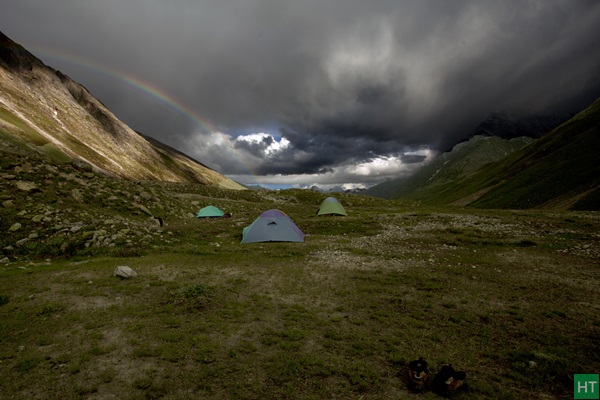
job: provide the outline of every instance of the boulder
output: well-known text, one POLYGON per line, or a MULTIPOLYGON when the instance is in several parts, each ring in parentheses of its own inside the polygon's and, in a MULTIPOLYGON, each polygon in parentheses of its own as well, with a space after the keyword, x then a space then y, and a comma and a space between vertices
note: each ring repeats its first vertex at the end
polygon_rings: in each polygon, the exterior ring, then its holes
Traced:
POLYGON ((29 240, 29 238, 25 238, 18 240, 15 244, 16 247, 21 247, 26 244, 29 240))
POLYGON ((34 191, 39 190, 37 184, 33 182, 25 181, 19 181, 15 184, 19 190, 30 192, 28 191, 34 191))
POLYGON ((137 272, 134 271, 134 270, 127 266, 117 266, 114 272, 114 276, 119 277, 123 279, 129 279, 137 276, 137 272))

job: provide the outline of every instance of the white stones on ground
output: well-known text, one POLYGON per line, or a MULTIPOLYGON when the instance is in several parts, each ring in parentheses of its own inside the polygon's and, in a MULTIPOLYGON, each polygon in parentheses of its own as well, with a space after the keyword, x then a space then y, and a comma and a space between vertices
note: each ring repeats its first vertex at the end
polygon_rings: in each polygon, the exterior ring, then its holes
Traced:
POLYGON ((137 276, 137 272, 127 266, 117 266, 114 272, 114 276, 119 277, 123 279, 129 279, 137 276))
POLYGON ((14 232, 19 230, 22 226, 20 223, 16 223, 10 226, 9 231, 14 232))

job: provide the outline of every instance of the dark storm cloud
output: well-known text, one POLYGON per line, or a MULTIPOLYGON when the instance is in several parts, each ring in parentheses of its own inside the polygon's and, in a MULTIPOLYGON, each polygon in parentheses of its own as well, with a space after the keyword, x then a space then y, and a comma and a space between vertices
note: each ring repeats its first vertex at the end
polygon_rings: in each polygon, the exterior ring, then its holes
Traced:
MULTIPOLYGON (((118 116, 134 128, 189 153, 185 147, 201 129, 192 118, 96 70, 83 68, 63 54, 71 54, 112 71, 119 71, 161 89, 232 138, 252 127, 269 127, 269 134, 286 137, 290 146, 266 155, 272 138, 259 143, 238 141, 233 145, 260 174, 285 174, 320 173, 343 163, 369 161, 381 156, 401 156, 406 163, 418 161, 418 157, 403 154, 413 148, 429 147, 443 151, 461 139, 494 110, 514 108, 537 113, 558 107, 575 112, 600 94, 600 2, 584 0, 520 0, 511 2, 470 0, 385 0, 366 2, 361 0, 299 1, 266 0, 212 1, 105 0, 101 2, 20 0, 4 5, 0 17, 0 30, 35 53, 36 49, 50 57, 43 60, 84 84, 118 116)), ((209 158, 226 173, 239 172, 239 163, 235 167, 213 152, 195 151, 209 158)))
POLYGON ((407 164, 417 164, 422 162, 425 160, 425 156, 420 155, 408 154, 404 154, 400 157, 402 161, 403 162, 407 164))

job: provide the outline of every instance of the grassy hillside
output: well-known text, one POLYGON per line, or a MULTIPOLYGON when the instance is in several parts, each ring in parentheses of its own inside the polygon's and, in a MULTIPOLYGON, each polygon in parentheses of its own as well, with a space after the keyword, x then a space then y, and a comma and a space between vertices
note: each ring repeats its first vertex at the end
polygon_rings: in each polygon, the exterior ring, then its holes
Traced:
POLYGON ((509 140, 497 137, 475 136, 468 141, 458 144, 449 152, 443 153, 430 163, 424 166, 412 176, 386 182, 368 189, 364 194, 391 199, 408 197, 435 203, 435 197, 447 187, 452 187, 460 180, 470 176, 485 166, 503 158, 534 140, 530 138, 522 137, 509 140))
POLYGON ((542 137, 527 145, 513 147, 513 152, 507 151, 503 154, 481 146, 472 140, 459 145, 450 152, 444 154, 410 178, 391 182, 366 193, 374 195, 383 195, 423 202, 432 205, 455 205, 482 208, 524 209, 531 208, 593 210, 600 210, 600 159, 598 155, 600 148, 600 99, 588 108, 542 137), (486 159, 496 161, 485 164, 486 159))
POLYGON ((483 208, 511 208, 515 209, 536 208, 581 209, 600 210, 597 191, 600 184, 600 159, 597 154, 600 147, 600 101, 597 101, 588 108, 540 139, 481 171, 475 175, 441 191, 432 197, 437 204, 448 204, 452 203, 483 208))
POLYGON ((493 168, 487 174, 491 177, 486 180, 491 184, 502 183, 471 204, 476 207, 511 208, 522 208, 541 207, 554 204, 564 204, 566 208, 599 210, 600 206, 598 199, 600 184, 600 105, 600 98, 587 109, 539 140, 493 168))

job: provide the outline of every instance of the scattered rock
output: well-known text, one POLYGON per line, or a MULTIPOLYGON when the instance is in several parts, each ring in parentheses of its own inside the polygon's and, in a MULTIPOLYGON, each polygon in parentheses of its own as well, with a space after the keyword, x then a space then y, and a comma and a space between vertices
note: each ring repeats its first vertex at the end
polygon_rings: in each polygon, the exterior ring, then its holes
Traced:
POLYGON ((83 202, 83 192, 79 189, 73 189, 71 192, 71 197, 72 195, 73 199, 79 202, 83 202))
POLYGON ((9 231, 14 232, 19 230, 22 226, 20 223, 16 223, 12 225, 9 229, 9 231))
POLYGON ((37 184, 33 182, 27 181, 18 181, 17 180, 16 185, 19 190, 30 192, 30 191, 39 190, 37 184))
POLYGON ((8 208, 12 207, 14 204, 13 200, 5 200, 7 201, 3 201, 3 204, 2 202, 3 207, 8 208))
POLYGON ((54 173, 54 174, 58 173, 57 169, 54 167, 50 165, 46 164, 44 164, 44 167, 50 172, 54 173))
POLYGON ((23 238, 25 239, 18 240, 15 244, 16 247, 20 247, 27 243, 30 240, 27 238, 23 238))
POLYGON ((32 172, 33 170, 33 166, 30 164, 32 163, 24 163, 23 165, 17 166, 14 168, 14 172, 19 173, 23 172, 28 173, 32 172))
POLYGON ((148 208, 141 204, 137 203, 133 203, 133 206, 138 208, 148 215, 152 215, 151 211, 148 208))
POLYGON ((127 266, 117 266, 114 272, 114 276, 119 277, 123 279, 129 279, 137 276, 137 272, 134 271, 134 270, 127 266))

